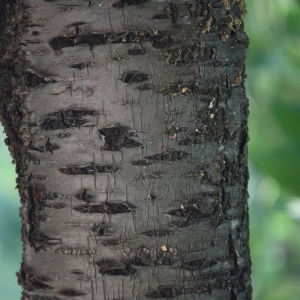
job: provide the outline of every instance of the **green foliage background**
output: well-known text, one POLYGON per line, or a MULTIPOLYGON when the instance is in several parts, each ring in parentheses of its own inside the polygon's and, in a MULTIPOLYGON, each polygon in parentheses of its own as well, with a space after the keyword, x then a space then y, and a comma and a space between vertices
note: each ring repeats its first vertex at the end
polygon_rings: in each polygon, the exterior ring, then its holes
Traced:
POLYGON ((251 178, 249 184, 251 248, 253 271, 254 300, 300 300, 300 241, 299 237, 300 225, 300 109, 299 97, 300 93, 300 0, 248 0, 248 14, 246 18, 246 30, 250 39, 250 46, 247 64, 247 90, 250 101, 250 117, 249 121, 250 137, 249 147, 250 173, 251 178))
MULTIPOLYGON (((250 110, 249 127, 250 131, 249 154, 250 177, 249 188, 251 247, 253 267, 253 278, 254 295, 253 300, 300 300, 300 239, 298 238, 300 230, 300 186, 299 182, 300 166, 300 104, 299 100, 300 86, 298 82, 300 78, 300 7, 299 0, 248 0, 248 14, 246 18, 246 30, 250 38, 250 45, 247 66, 247 90, 250 102, 250 110)), ((0 132, 0 294, 3 299, 10 300, 20 300, 20 290, 14 273, 18 271, 21 257, 19 202, 18 194, 15 188, 15 172, 7 148, 4 144, 5 135, 0 132)))

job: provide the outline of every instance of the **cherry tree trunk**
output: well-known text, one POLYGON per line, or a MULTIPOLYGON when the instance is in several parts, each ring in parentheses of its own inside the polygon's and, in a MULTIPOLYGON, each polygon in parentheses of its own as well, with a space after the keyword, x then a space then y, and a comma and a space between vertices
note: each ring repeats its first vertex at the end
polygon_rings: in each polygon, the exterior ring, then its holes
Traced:
POLYGON ((2 0, 0 6, 1 33, 0 38, 0 103, 1 119, 8 137, 6 141, 16 164, 17 180, 22 206, 20 210, 22 221, 23 259, 18 277, 23 289, 22 300, 90 299, 95 300, 183 299, 251 299, 247 193, 247 129, 248 101, 245 95, 245 59, 248 41, 243 29, 243 17, 246 11, 243 0, 32 0, 2 0))

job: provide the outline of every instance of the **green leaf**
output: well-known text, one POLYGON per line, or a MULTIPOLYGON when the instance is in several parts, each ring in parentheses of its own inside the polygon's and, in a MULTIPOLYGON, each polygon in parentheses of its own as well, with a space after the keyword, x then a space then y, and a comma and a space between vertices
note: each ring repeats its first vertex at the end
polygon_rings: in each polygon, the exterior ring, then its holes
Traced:
POLYGON ((293 141, 300 149, 300 105, 293 103, 286 102, 278 100, 272 102, 272 109, 276 117, 279 124, 284 131, 284 133, 290 137, 293 141))

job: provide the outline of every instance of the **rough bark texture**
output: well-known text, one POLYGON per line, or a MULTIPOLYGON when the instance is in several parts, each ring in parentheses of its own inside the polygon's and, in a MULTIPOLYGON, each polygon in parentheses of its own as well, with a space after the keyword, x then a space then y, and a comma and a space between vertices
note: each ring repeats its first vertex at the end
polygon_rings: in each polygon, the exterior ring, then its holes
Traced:
POLYGON ((169 1, 147 0, 23 0, 2 0, 0 6, 1 35, 0 40, 1 62, 0 89, 1 119, 8 137, 6 141, 13 156, 18 174, 18 183, 22 204, 20 212, 23 222, 22 232, 24 249, 19 281, 24 287, 23 300, 93 299, 98 300, 163 299, 251 299, 250 264, 248 241, 247 184, 247 126, 248 104, 244 88, 244 64, 248 40, 243 30, 244 0, 179 0, 169 1))

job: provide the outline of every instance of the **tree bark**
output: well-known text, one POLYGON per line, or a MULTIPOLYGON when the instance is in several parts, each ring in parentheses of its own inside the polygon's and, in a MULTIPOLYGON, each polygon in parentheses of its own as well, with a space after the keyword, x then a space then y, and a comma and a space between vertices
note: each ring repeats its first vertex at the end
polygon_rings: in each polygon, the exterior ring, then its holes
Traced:
POLYGON ((248 40, 243 30, 244 0, 163 1, 153 0, 13 0, 1 0, 1 87, 1 119, 8 137, 6 142, 14 158, 18 175, 17 181, 22 204, 20 214, 22 218, 23 260, 18 277, 23 289, 22 300, 93 299, 97 300, 162 299, 251 299, 250 262, 248 243, 247 171, 247 127, 248 105, 244 85, 244 66, 248 40))

